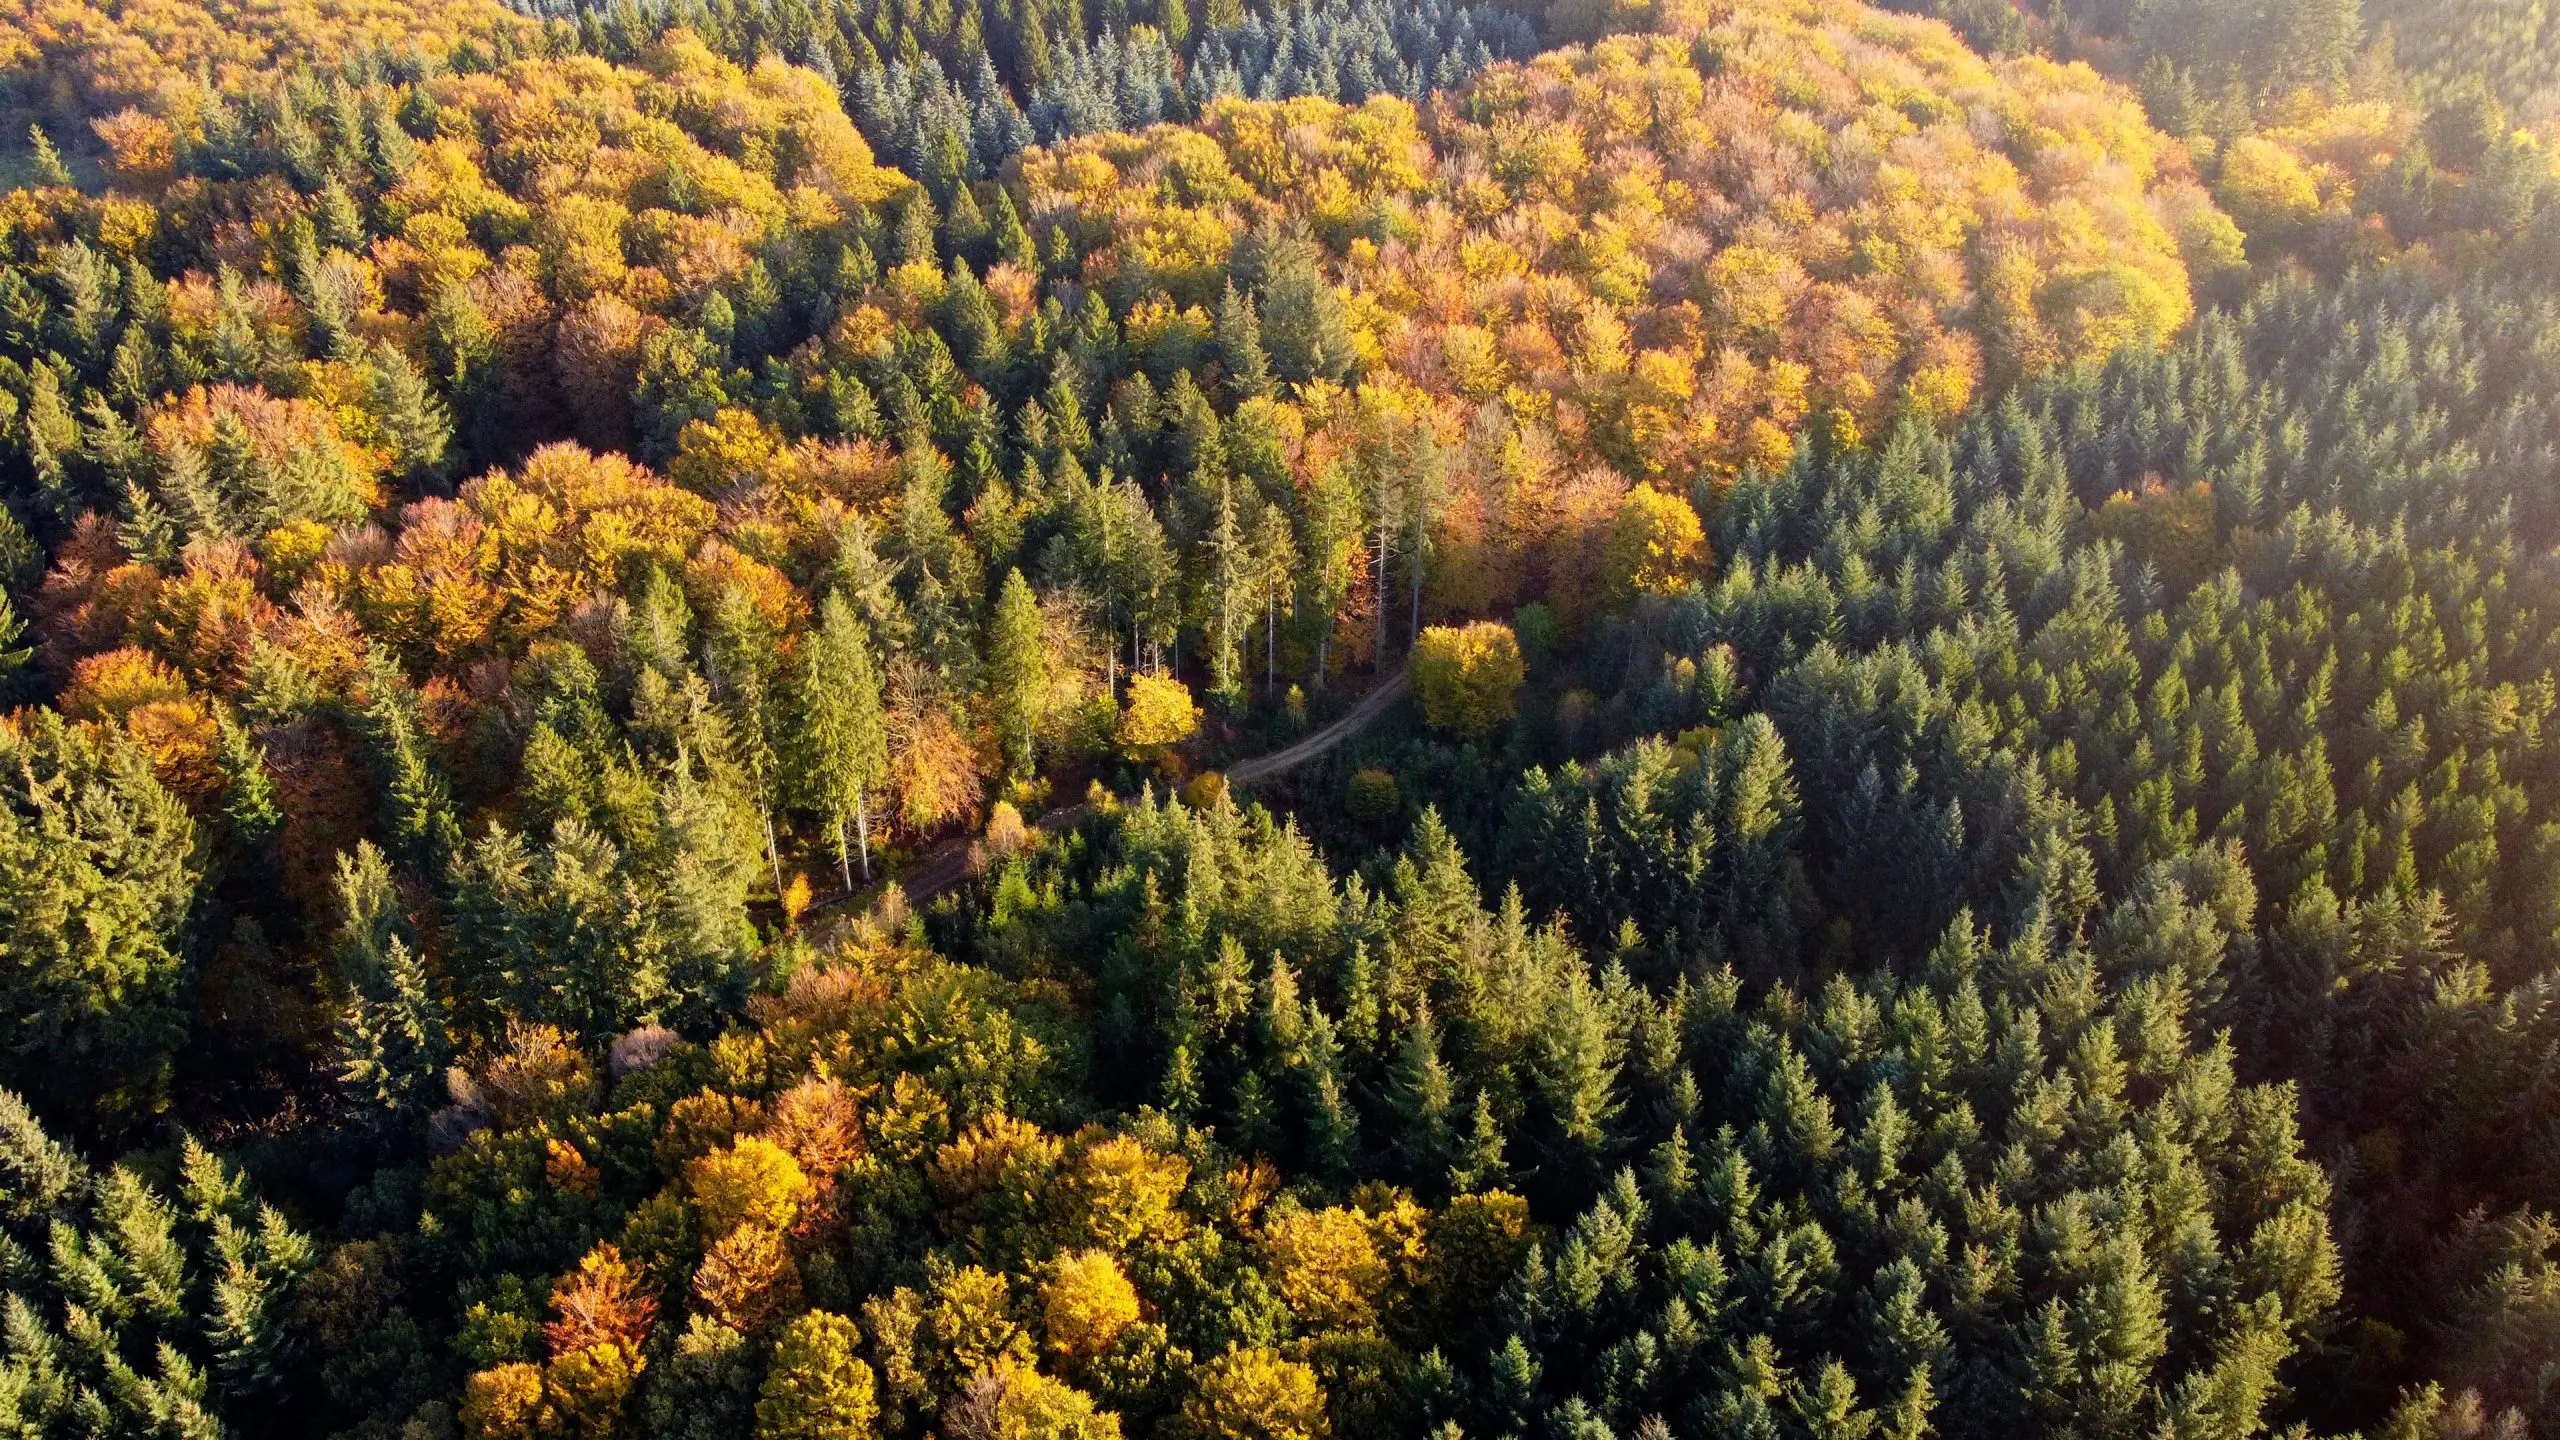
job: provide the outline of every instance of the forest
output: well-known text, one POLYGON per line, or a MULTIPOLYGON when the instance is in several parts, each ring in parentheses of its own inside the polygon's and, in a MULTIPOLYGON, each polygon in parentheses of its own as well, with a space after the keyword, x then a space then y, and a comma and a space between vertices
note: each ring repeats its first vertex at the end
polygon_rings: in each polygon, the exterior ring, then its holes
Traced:
POLYGON ((2534 0, 23 0, 0 14, 0 1436, 457 1440, 2008 1440, 2560 1440, 2560 35, 2534 0))

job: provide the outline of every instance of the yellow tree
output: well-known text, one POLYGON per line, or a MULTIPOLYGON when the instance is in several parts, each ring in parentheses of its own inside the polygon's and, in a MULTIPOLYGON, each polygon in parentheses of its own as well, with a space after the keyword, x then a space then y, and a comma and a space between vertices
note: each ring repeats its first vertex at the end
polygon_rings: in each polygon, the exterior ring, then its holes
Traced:
POLYGON ((1697 513, 1686 501, 1645 484, 1630 491, 1613 521, 1603 554, 1603 586, 1611 598, 1622 603, 1642 594, 1676 594, 1697 577, 1705 552, 1703 526, 1697 513))
POLYGON ((1140 1318, 1140 1304, 1135 1290, 1113 1257, 1101 1250, 1086 1250, 1059 1257, 1041 1291, 1042 1322, 1049 1350, 1071 1363, 1087 1362, 1103 1354, 1125 1329, 1140 1318))
POLYGON ((1193 1433, 1209 1440, 1323 1440, 1329 1433, 1323 1390, 1312 1367, 1263 1347, 1246 1347, 1229 1350, 1205 1367, 1195 1388, 1182 1405, 1182 1417, 1193 1433))
POLYGON ((1436 626, 1423 631, 1411 661, 1412 682, 1426 719, 1435 726, 1467 736, 1480 736, 1512 715, 1526 665, 1511 627, 1495 622, 1475 622, 1461 627, 1436 626))
POLYGON ((873 1371, 855 1353, 859 1337, 851 1319, 815 1309, 793 1320, 781 1330, 756 1408, 756 1440, 858 1440, 872 1432, 879 1408, 873 1371))
POLYGON ((1133 677, 1115 733, 1115 743, 1132 758, 1143 760, 1158 757, 1196 732, 1201 714, 1185 684, 1166 676, 1141 675, 1133 677))

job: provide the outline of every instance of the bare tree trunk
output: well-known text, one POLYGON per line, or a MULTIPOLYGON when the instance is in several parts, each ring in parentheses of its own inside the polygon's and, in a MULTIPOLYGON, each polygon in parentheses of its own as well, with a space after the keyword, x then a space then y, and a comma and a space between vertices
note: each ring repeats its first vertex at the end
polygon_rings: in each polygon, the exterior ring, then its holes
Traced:
POLYGON ((1375 588, 1376 618, 1376 651, 1373 661, 1376 667, 1383 668, 1387 652, 1388 618, 1386 608, 1389 593, 1388 570, 1390 557, 1388 521, 1382 510, 1378 531, 1375 588))
MULTIPOLYGON (((855 889, 845 829, 842 816, 837 815, 834 826, 840 865, 840 871, 845 891, 849 894, 855 889)), ((867 879, 867 852, 865 858, 865 879, 867 879)))
POLYGON ((1412 579, 1411 634, 1410 643, 1417 643, 1421 626, 1426 547, 1425 508, 1417 498, 1414 514, 1414 526, 1408 561, 1412 579))
POLYGON ((760 802, 759 807, 768 859, 774 882, 777 899, 782 895, 783 883, 780 875, 775 831, 770 808, 760 802))
POLYGON ((867 884, 870 877, 868 855, 867 792, 857 790, 856 815, 862 861, 863 878, 867 884))

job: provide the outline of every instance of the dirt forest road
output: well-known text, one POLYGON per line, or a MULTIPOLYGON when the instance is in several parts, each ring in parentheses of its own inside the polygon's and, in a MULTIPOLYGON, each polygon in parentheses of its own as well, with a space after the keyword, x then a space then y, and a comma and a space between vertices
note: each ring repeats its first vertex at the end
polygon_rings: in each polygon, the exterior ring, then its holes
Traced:
POLYGON ((1225 774, 1231 788, 1239 788, 1289 770, 1320 756, 1372 723, 1409 688, 1408 670, 1402 667, 1361 698, 1351 709, 1328 725, 1282 749, 1236 763, 1225 774))
MULTIPOLYGON (((1351 709, 1321 729, 1277 750, 1238 762, 1224 773, 1231 788, 1238 789, 1286 772, 1320 757, 1373 723, 1409 689, 1408 671, 1401 667, 1360 698, 1351 709)), ((898 881, 910 906, 920 905, 964 883, 971 876, 974 836, 949 839, 918 859, 898 881)), ((1044 833, 1058 833, 1072 828, 1088 814, 1089 806, 1080 803, 1043 814, 1035 824, 1044 833)), ((826 911, 840 906, 850 897, 840 896, 818 908, 826 911)))

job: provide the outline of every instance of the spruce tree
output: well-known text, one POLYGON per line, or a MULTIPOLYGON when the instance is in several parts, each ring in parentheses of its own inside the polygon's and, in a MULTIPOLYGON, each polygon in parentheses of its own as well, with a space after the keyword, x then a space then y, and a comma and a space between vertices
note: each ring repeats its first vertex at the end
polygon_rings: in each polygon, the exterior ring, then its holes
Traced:
POLYGON ((879 676, 867 632, 841 591, 831 591, 822 607, 819 627, 803 639, 803 656, 794 684, 801 785, 810 805, 831 822, 846 890, 854 888, 851 853, 858 838, 864 881, 869 880, 869 798, 888 778, 889 761, 879 676))
POLYGON ((1269 396, 1271 389, 1269 361, 1262 342, 1260 322, 1252 301, 1230 280, 1225 288, 1216 316, 1216 337, 1229 395, 1239 400, 1269 396))
POLYGON ((1232 704, 1242 698, 1245 681, 1243 649, 1254 594, 1252 558, 1237 515, 1232 482, 1221 477, 1214 520, 1200 544, 1204 554, 1201 609, 1205 625, 1212 692, 1232 704))
POLYGON ((1049 661, 1038 602, 1019 570, 1008 571, 989 622, 986 647, 987 694, 1014 774, 1027 777, 1034 771, 1034 734, 1044 707, 1049 661))
POLYGON ((360 842, 353 853, 340 856, 336 886, 343 919, 337 949, 337 978, 342 997, 338 1026, 340 1079, 358 1103, 390 1119, 409 1117, 433 1103, 441 1083, 447 1047, 445 1014, 430 990, 427 975, 411 939, 388 861, 371 842, 360 842))
POLYGON ((1390 1100, 1399 1126, 1394 1148, 1407 1173, 1431 1183, 1444 1178, 1457 1155, 1456 1110, 1451 1076, 1441 1057, 1438 1033, 1427 998, 1418 997, 1398 1049, 1390 1080, 1390 1100))
POLYGON ((779 640, 741 587, 724 588, 705 631, 705 671, 726 715, 738 759, 753 790, 766 857, 777 897, 783 890, 773 816, 778 765, 777 741, 780 722, 774 661, 779 640))

